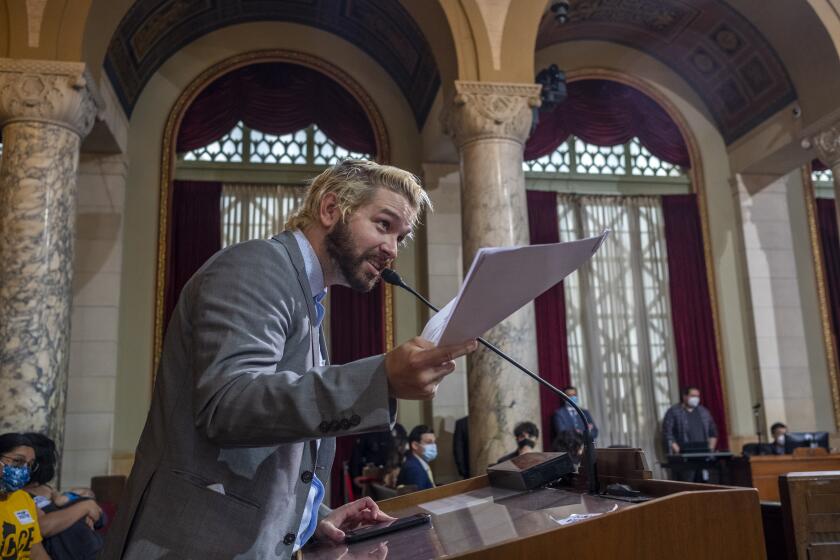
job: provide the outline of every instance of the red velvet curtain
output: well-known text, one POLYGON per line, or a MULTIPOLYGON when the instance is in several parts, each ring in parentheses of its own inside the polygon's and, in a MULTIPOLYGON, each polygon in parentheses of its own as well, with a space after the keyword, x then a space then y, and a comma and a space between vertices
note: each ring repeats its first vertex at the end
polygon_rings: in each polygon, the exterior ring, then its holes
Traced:
POLYGON ((840 353, 840 238, 835 207, 837 201, 830 199, 816 199, 818 225, 820 232, 820 239, 822 249, 832 326, 832 333, 835 347, 840 353))
MULTIPOLYGON (((567 340, 565 300, 563 283, 560 282, 535 299, 535 310, 539 375, 562 390, 571 383, 567 340)), ((531 244, 555 243, 559 241, 556 192, 527 191, 527 198, 530 238, 531 244)), ((552 414, 561 404, 561 399, 544 387, 540 387, 541 423, 544 449, 550 450, 553 438, 552 414)))
POLYGON ((711 299, 707 280, 705 258, 700 217, 696 194, 663 196, 662 200, 668 261, 669 283, 674 340, 677 357, 680 387, 694 386, 700 389, 703 403, 710 411, 718 427, 720 449, 728 449, 728 436, 726 426, 726 415, 713 321, 711 299))
POLYGON ((170 214, 169 243, 164 296, 164 325, 167 326, 183 286, 205 261, 221 248, 221 216, 220 203, 222 187, 221 182, 185 181, 174 181, 172 189, 172 201, 170 214))
POLYGON ((176 151, 182 152, 199 148, 219 139, 241 120, 249 127, 269 134, 280 135, 291 133, 314 123, 330 138, 343 147, 351 151, 376 154, 376 143, 374 133, 366 113, 357 100, 335 81, 315 70, 299 65, 277 62, 252 64, 233 71, 214 81, 199 94, 185 114, 178 136, 176 151))
MULTIPOLYGON (((384 318, 382 302, 384 296, 381 281, 371 292, 365 293, 356 292, 346 287, 336 286, 330 288, 330 314, 331 364, 343 364, 385 352, 384 318)), ((336 438, 336 454, 330 475, 331 507, 338 507, 344 503, 346 483, 342 466, 350 457, 357 436, 344 436, 336 438)))
POLYGON ((655 156, 664 161, 686 168, 690 167, 690 159, 687 147, 678 127, 662 108, 651 98, 632 87, 608 80, 581 80, 568 83, 568 98, 552 111, 540 114, 538 124, 526 143, 525 160, 532 160, 551 153, 572 134, 588 143, 603 146, 611 146, 624 143, 635 137, 655 156))

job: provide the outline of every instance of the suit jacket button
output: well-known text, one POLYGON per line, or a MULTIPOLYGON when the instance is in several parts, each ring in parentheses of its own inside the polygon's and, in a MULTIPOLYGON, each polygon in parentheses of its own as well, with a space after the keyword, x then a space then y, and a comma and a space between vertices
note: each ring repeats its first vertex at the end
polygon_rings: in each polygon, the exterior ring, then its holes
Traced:
POLYGON ((307 484, 311 482, 313 478, 313 473, 310 471, 306 471, 302 473, 301 478, 302 482, 307 484))
POLYGON ((283 543, 286 545, 290 545, 294 544, 296 538, 296 534, 294 533, 287 533, 283 539, 283 543))
POLYGON ((350 421, 351 426, 357 426, 361 423, 361 419, 359 415, 355 414, 353 415, 352 415, 349 421, 350 421))
POLYGON ((351 422, 347 419, 345 418, 340 421, 340 426, 341 430, 349 430, 351 426, 351 422))
POLYGON ((319 424, 318 429, 323 433, 327 433, 330 429, 330 424, 327 420, 323 421, 319 424))
POLYGON ((332 431, 336 431, 340 428, 340 423, 336 420, 334 420, 329 423, 329 430, 332 431))

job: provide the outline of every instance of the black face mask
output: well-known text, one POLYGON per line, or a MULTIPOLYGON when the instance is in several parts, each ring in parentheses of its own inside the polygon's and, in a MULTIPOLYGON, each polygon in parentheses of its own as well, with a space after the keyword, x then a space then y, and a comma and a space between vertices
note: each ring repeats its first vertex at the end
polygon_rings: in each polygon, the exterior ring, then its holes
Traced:
POLYGON ((536 443, 534 440, 530 439, 523 439, 518 442, 518 449, 520 449, 524 447, 529 447, 534 448, 536 447, 536 443))

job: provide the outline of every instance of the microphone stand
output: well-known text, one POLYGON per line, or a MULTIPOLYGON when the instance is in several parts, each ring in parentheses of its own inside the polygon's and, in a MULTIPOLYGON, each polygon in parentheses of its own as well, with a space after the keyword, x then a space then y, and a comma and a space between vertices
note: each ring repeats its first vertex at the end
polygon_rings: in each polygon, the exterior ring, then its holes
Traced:
MULTIPOLYGON (((516 367, 530 377, 547 388, 560 398, 563 402, 572 407, 580 418, 584 427, 583 434, 584 438, 586 471, 588 478, 588 493, 592 495, 599 495, 599 485, 597 480, 594 443, 591 437, 588 421, 582 409, 561 390, 528 369, 506 354, 497 347, 483 338, 478 336, 477 340, 487 348, 516 367)), ((419 293, 404 282, 396 271, 386 268, 381 271, 381 278, 387 283, 398 286, 408 291, 430 308, 436 312, 440 310, 419 293)))

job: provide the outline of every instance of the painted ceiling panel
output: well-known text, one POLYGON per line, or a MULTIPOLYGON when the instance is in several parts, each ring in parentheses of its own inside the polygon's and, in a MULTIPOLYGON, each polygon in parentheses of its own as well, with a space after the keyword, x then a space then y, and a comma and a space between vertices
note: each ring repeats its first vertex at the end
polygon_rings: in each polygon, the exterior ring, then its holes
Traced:
POLYGON ((105 68, 126 113, 130 116, 143 88, 154 73, 170 56, 191 42, 217 29, 236 24, 257 21, 286 21, 310 26, 338 35, 363 50, 384 68, 402 91, 413 111, 419 128, 424 123, 440 84, 439 73, 429 45, 416 23, 396 0, 138 0, 122 20, 110 44, 106 55, 105 68))
POLYGON ((691 1, 683 0, 573 0, 570 7, 568 23, 557 24, 549 11, 541 23, 537 43, 538 50, 557 43, 578 40, 599 40, 623 44, 658 59, 684 78, 698 93, 705 102, 726 142, 731 143, 797 98, 795 88, 777 54, 770 44, 748 20, 722 0, 691 1))

